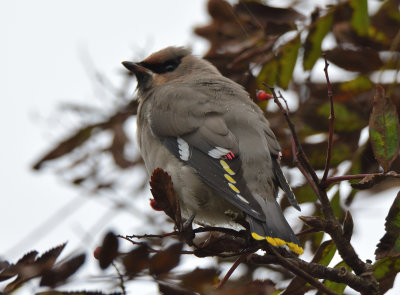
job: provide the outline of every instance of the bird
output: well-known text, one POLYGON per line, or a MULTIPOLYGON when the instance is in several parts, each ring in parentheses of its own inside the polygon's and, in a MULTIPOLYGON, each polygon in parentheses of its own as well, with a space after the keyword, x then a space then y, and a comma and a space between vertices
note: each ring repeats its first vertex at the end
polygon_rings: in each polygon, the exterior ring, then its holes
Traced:
POLYGON ((123 61, 123 66, 136 76, 137 82, 138 111, 137 116, 137 140, 147 170, 150 176, 155 169, 160 168, 169 174, 178 197, 183 217, 187 218, 194 217, 194 221, 200 224, 214 225, 235 223, 227 212, 236 212, 243 215, 249 225, 250 235, 254 240, 263 240, 274 246, 286 246, 294 253, 299 255, 303 253, 303 248, 286 219, 276 199, 280 187, 285 193, 292 206, 301 210, 280 166, 280 146, 263 112, 241 85, 225 77, 209 62, 192 54, 190 50, 184 47, 170 46, 152 54, 140 62, 123 61))

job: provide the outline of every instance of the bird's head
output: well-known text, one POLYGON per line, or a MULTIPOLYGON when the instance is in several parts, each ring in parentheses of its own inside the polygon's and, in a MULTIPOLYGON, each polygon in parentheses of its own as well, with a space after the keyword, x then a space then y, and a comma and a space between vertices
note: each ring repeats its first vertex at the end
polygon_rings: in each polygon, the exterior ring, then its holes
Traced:
POLYGON ((138 88, 139 92, 145 92, 151 89, 169 82, 187 82, 194 75, 202 75, 207 76, 207 73, 218 73, 215 67, 206 61, 198 58, 192 55, 190 50, 183 47, 175 47, 171 46, 156 52, 152 54, 142 61, 140 62, 135 62, 125 61, 121 63, 130 71, 135 74, 138 82, 138 88))

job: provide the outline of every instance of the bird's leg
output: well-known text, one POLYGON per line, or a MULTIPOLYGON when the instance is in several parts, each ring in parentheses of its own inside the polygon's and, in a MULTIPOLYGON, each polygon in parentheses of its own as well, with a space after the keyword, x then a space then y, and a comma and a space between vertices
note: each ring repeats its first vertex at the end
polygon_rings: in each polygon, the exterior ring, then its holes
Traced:
POLYGON ((194 213, 183 223, 182 228, 181 235, 183 238, 187 243, 187 244, 191 245, 193 244, 193 240, 195 237, 195 235, 193 231, 193 227, 192 225, 196 214, 194 213))

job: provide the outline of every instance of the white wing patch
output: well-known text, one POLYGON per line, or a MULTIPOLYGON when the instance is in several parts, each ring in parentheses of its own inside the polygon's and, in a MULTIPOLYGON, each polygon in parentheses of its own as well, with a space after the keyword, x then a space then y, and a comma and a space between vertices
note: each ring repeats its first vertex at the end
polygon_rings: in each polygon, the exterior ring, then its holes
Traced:
POLYGON ((208 154, 209 156, 214 158, 219 159, 224 156, 230 153, 230 150, 220 147, 215 147, 215 148, 209 151, 208 154))
POLYGON ((190 152, 188 143, 183 139, 179 137, 178 136, 177 140, 179 152, 180 159, 184 161, 188 161, 189 160, 190 152))

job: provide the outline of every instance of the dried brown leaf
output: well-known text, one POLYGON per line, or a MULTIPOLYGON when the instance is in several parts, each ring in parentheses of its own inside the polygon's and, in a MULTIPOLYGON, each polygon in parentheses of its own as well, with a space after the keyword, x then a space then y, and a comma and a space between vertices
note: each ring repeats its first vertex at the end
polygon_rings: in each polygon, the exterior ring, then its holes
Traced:
POLYGON ((80 254, 68 260, 55 268, 45 272, 42 276, 40 283, 40 286, 46 286, 53 287, 63 282, 78 270, 82 266, 85 261, 86 254, 80 254))
POLYGON ((180 231, 182 228, 182 222, 180 210, 179 201, 175 191, 173 185, 171 178, 168 174, 160 168, 158 168, 153 171, 151 178, 150 184, 151 188, 151 192, 157 204, 157 207, 161 209, 174 221, 176 226, 180 231))
POLYGON ((105 235, 99 254, 99 264, 102 269, 106 269, 113 261, 115 257, 116 258, 118 254, 118 248, 119 244, 118 239, 114 233, 110 232, 109 232, 105 235))
POLYGON ((122 262, 125 268, 126 272, 126 274, 130 276, 134 276, 139 272, 144 269, 148 268, 149 264, 149 253, 147 245, 143 244, 132 250, 122 258, 122 262))
POLYGON ((149 267, 150 273, 156 276, 168 272, 179 264, 181 253, 183 247, 183 243, 176 243, 163 250, 153 255, 150 259, 149 263, 150 263, 149 267))

